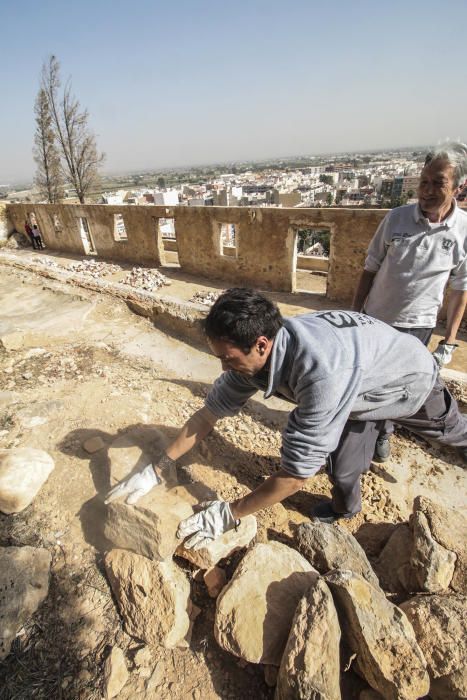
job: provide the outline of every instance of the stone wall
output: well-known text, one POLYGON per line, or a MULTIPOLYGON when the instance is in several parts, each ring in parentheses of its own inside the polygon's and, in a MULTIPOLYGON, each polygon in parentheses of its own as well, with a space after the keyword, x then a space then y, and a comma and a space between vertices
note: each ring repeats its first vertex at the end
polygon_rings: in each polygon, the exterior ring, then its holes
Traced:
POLYGON ((297 258, 296 247, 297 230, 305 228, 329 229, 331 236, 331 247, 326 296, 343 304, 350 302, 364 260, 366 247, 378 224, 386 212, 382 210, 251 208, 235 207, 182 207, 140 206, 12 204, 7 207, 11 223, 18 231, 23 231, 26 215, 34 214, 46 244, 49 248, 78 255, 85 253, 80 232, 80 217, 86 218, 96 254, 105 258, 157 266, 164 263, 164 244, 156 222, 160 218, 174 218, 179 262, 185 272, 230 284, 244 284, 277 291, 295 291, 297 258), (223 248, 221 240, 221 224, 235 224, 236 247, 223 248), (127 235, 127 240, 114 240, 114 214, 122 214, 127 235))
POLYGON ((4 203, 0 203, 0 242, 6 240, 9 233, 13 230, 13 226, 7 214, 7 205, 4 203))

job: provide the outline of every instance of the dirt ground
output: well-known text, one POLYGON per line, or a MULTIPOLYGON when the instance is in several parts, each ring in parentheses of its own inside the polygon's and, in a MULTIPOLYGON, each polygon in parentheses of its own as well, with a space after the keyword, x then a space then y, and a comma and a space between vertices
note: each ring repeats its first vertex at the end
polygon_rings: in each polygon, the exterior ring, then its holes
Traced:
MULTIPOLYGON (((36 698, 94 700, 102 698, 102 666, 112 644, 124 649, 129 663, 130 679, 118 698, 158 700, 272 698, 275 691, 266 685, 262 666, 242 662, 218 648, 213 635, 215 604, 189 565, 179 561, 191 580, 193 602, 200 607, 190 648, 170 650, 153 648, 153 676, 146 678, 130 662, 142 643, 126 635, 103 570, 102 557, 108 546, 102 531, 104 506, 101 498, 110 487, 108 454, 105 449, 91 456, 81 446, 87 438, 99 434, 107 444, 136 425, 163 432, 169 439, 192 412, 201 406, 210 384, 220 370, 216 359, 155 329, 149 320, 133 315, 124 303, 0 266, 1 335, 16 333, 20 338, 18 350, 0 350, 0 448, 26 446, 44 449, 55 459, 55 469, 33 503, 18 516, 0 516, 0 544, 44 546, 53 554, 52 574, 48 598, 16 638, 11 654, 0 666, 0 700, 36 698)), ((344 525, 354 532, 371 557, 376 556, 396 523, 407 518, 415 495, 422 493, 444 504, 466 507, 466 475, 454 453, 429 447, 400 434, 395 437, 392 459, 363 476, 363 513, 344 525)), ((278 400, 265 401, 258 395, 240 416, 222 420, 204 444, 183 459, 223 499, 231 499, 251 490, 279 466, 280 435, 290 407, 278 400)), ((258 514, 258 540, 275 539, 290 544, 297 524, 307 521, 312 506, 330 491, 326 475, 318 474, 296 496, 258 514)), ((343 680, 345 699, 357 698, 361 682, 350 670, 343 680)), ((466 390, 459 384, 454 388, 466 411, 466 390)), ((237 562, 234 558, 221 563, 231 577, 237 562)))

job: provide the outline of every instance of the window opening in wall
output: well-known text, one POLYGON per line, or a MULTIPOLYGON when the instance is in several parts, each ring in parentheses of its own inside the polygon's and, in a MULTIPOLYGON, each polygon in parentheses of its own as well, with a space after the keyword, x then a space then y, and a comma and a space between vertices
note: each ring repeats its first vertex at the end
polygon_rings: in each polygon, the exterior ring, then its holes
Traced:
POLYGON ((329 262, 330 245, 331 237, 329 229, 314 227, 301 227, 295 229, 296 237, 296 253, 294 257, 294 270, 296 277, 296 289, 311 292, 317 294, 326 294, 327 277, 329 262))
POLYGON ((114 216, 114 241, 127 241, 128 239, 127 233, 124 220, 122 214, 116 213, 114 216))
POLYGON ((174 217, 153 217, 155 225, 156 234, 160 235, 162 239, 164 260, 163 261, 163 265, 173 266, 179 265, 178 251, 176 234, 175 221, 174 217))
POLYGON ((223 223, 219 224, 220 240, 220 249, 221 255, 228 257, 237 257, 237 229, 235 224, 231 223, 223 223))
POLYGON ((52 221, 55 233, 57 233, 57 234, 62 232, 62 224, 60 219, 58 215, 54 214, 52 217, 52 221))
POLYGON ((91 233, 86 217, 78 217, 79 229, 81 238, 83 245, 84 251, 86 255, 96 254, 96 252, 91 233))
POLYGON ((171 239, 176 240, 175 222, 174 218, 160 218, 157 219, 160 232, 163 238, 171 239))

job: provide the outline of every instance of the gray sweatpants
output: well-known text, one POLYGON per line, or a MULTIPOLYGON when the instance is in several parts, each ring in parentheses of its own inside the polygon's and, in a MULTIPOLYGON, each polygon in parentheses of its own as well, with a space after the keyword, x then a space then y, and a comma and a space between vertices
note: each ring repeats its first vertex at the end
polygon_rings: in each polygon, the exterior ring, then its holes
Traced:
MULTIPOLYGON (((332 484, 332 506, 336 513, 358 513, 361 509, 360 475, 368 471, 373 456, 375 443, 384 421, 356 421, 348 420, 344 428, 338 446, 328 459, 327 472, 332 484)), ((439 376, 436 383, 423 405, 417 413, 407 418, 398 418, 393 421, 428 441, 453 447, 467 447, 467 418, 460 413, 457 403, 439 376)))

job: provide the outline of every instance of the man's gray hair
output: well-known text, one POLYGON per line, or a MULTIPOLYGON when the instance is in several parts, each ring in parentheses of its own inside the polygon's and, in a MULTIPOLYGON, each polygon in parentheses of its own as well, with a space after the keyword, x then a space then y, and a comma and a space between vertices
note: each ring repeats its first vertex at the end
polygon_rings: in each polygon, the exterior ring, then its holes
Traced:
POLYGON ((447 161, 454 168, 454 181, 455 187, 459 187, 464 181, 467 176, 467 145, 460 142, 445 142, 444 144, 437 146, 430 150, 425 159, 425 165, 437 160, 447 161))

